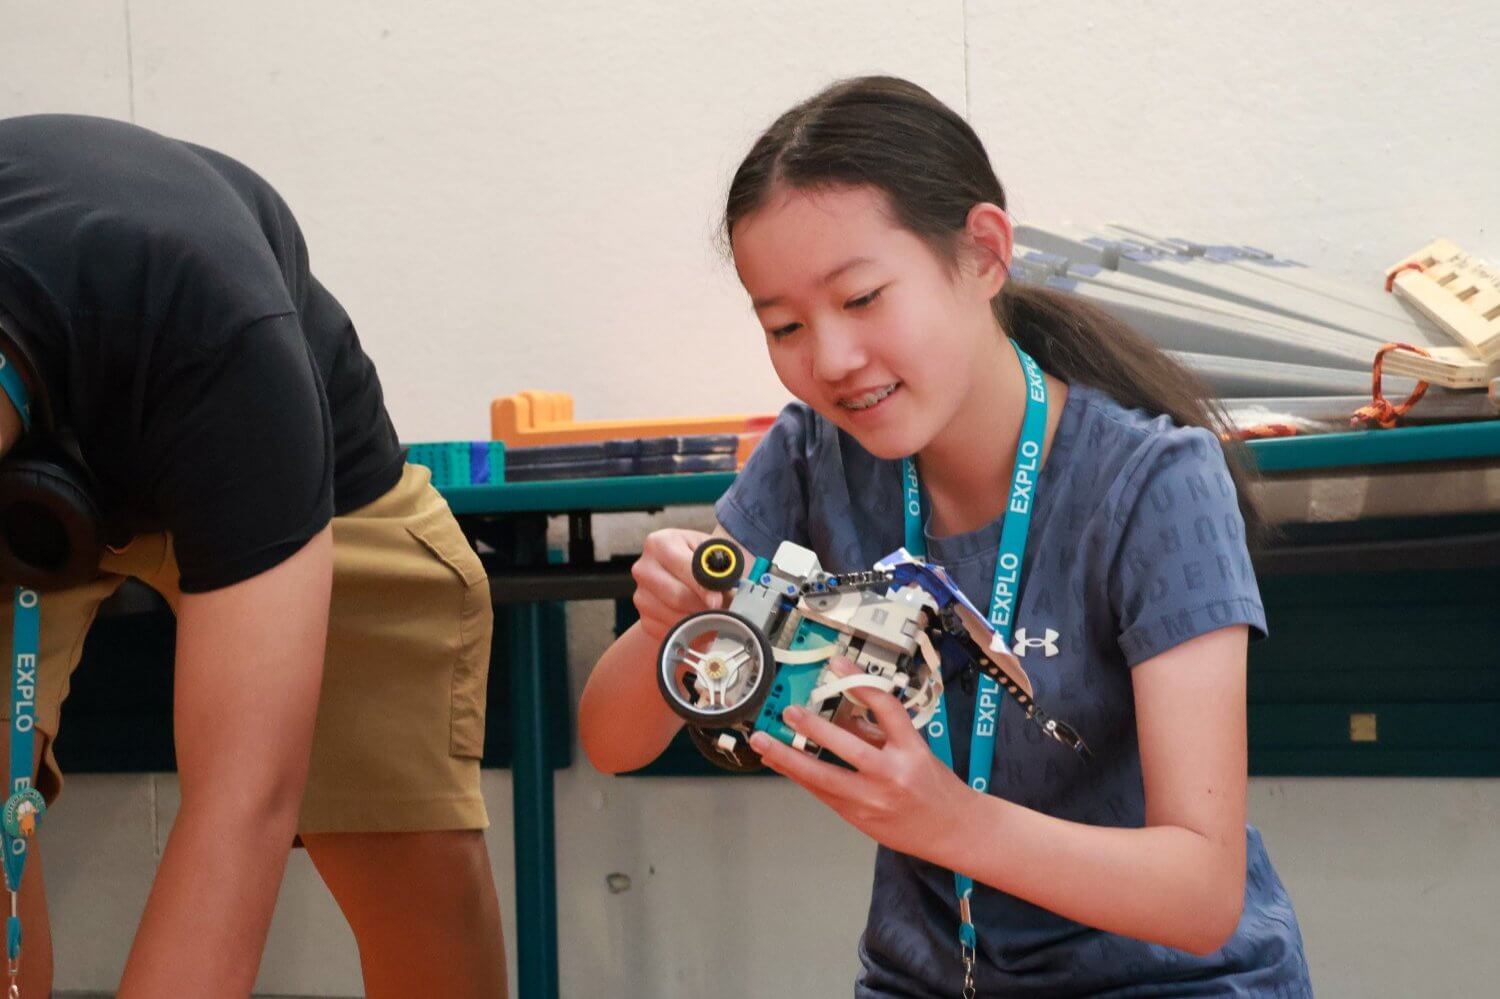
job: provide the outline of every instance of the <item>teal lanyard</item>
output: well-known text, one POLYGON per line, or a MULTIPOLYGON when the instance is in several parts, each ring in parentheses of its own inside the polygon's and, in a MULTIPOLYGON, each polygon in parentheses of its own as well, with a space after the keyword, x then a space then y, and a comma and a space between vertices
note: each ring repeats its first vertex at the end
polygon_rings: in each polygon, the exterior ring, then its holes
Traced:
POLYGON ((9 792, 0 821, 0 834, 3 838, 5 883, 11 897, 11 910, 7 925, 7 955, 13 995, 21 946, 21 924, 17 908, 17 899, 25 864, 29 839, 45 807, 41 795, 32 785, 32 762, 36 716, 36 694, 40 638, 39 595, 35 590, 17 586, 14 599, 9 792))
MULTIPOLYGON (((1005 510, 989 610, 989 621, 1008 648, 1011 642, 1013 619, 1046 428, 1047 390, 1041 367, 1011 340, 1026 377, 1027 388, 1025 411, 1014 463, 1009 500, 1005 510)), ((975 791, 986 792, 993 762, 1001 699, 1001 686, 986 675, 980 675, 972 732, 968 783, 975 791)), ((905 540, 908 553, 925 559, 926 549, 919 481, 914 461, 908 457, 903 461, 905 540)), ((955 871, 955 885, 960 911, 960 938, 967 974, 972 965, 978 936, 969 911, 973 880, 955 871)), ((951 770, 954 765, 944 698, 940 702, 925 732, 932 750, 951 770)))
MULTIPOLYGON (((6 930, 6 951, 11 997, 19 996, 17 981, 23 929, 18 911, 18 897, 30 838, 45 807, 41 794, 32 786, 32 760, 34 748, 35 707, 40 639, 39 593, 26 587, 16 587, 14 599, 9 787, 0 817, 0 846, 4 852, 4 876, 11 903, 6 930)), ((16 408, 24 430, 31 428, 30 402, 26 386, 17 370, 0 352, 0 388, 16 408)))
POLYGON ((31 415, 29 395, 24 380, 15 366, 10 364, 4 353, 0 351, 0 391, 6 395, 16 409, 24 430, 29 430, 31 426, 31 415))

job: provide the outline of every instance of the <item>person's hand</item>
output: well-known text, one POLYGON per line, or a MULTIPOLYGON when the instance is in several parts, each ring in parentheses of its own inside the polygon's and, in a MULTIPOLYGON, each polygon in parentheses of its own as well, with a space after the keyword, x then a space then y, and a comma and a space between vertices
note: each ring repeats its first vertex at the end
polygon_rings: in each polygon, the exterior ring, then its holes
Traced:
POLYGON ((689 614, 708 609, 720 609, 726 605, 728 595, 707 590, 697 583, 692 572, 692 557, 696 547, 711 536, 701 532, 670 528, 653 532, 646 537, 641 556, 633 565, 631 572, 636 584, 633 602, 638 612, 643 630, 654 639, 661 642, 669 630, 689 614))
MULTIPOLYGON (((870 719, 866 703, 861 698, 863 690, 852 690, 845 692, 832 719, 833 724, 853 733, 877 748, 883 747, 886 742, 885 731, 876 723, 870 719)), ((858 666, 845 657, 836 657, 828 662, 828 669, 840 677, 861 673, 858 666)))
MULTIPOLYGON (((758 731, 750 738, 751 746, 770 768, 798 783, 855 827, 887 847, 916 857, 931 858, 941 837, 955 832, 956 819, 972 792, 929 748, 898 700, 890 694, 866 688, 851 692, 867 706, 884 740, 879 746, 865 732, 848 730, 798 706, 786 708, 782 719, 806 739, 830 751, 854 768, 850 771, 822 761, 758 731)), ((834 668, 843 674, 854 668, 846 660, 835 660, 834 668)))

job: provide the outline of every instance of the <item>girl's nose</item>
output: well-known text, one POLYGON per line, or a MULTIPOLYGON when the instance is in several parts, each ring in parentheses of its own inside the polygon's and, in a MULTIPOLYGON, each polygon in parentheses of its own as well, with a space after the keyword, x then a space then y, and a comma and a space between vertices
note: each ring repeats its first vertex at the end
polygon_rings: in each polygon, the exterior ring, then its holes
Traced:
POLYGON ((836 322, 821 323, 813 337, 813 374, 824 382, 837 383, 844 381, 848 376, 864 367, 867 362, 867 353, 858 335, 847 324, 836 322))

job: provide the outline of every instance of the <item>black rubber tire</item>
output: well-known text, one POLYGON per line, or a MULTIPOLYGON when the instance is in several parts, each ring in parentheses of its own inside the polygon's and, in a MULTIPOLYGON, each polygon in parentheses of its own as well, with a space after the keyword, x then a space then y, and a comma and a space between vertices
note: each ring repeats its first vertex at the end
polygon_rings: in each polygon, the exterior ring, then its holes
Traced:
POLYGON ((742 735, 736 733, 736 750, 732 753, 727 753, 716 745, 716 741, 723 730, 706 729, 689 724, 686 729, 693 744, 706 759, 721 769, 735 773, 750 773, 764 769, 764 764, 742 735))
POLYGON ((743 551, 733 542, 721 537, 712 537, 700 544, 695 550, 692 557, 692 571, 695 580, 706 589, 716 592, 728 592, 735 588, 744 572, 745 558, 743 551))
POLYGON ((767 697, 774 682, 777 667, 770 644, 761 630, 743 616, 727 610, 706 610, 688 616, 667 633, 658 652, 657 678, 659 690, 664 700, 675 713, 689 723, 710 729, 725 728, 754 717, 767 697), (683 700, 676 688, 675 680, 669 679, 669 655, 679 634, 704 618, 711 616, 734 622, 754 643, 761 660, 760 675, 748 694, 739 704, 719 712, 704 712, 683 700))

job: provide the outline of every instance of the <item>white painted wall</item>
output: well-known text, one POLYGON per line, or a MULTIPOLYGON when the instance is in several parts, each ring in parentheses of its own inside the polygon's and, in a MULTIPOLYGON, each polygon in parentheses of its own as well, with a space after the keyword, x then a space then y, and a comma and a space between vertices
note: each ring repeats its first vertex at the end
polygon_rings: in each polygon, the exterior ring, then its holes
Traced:
MULTIPOLYGON (((1495 259, 1500 137, 1486 112, 1499 88, 1500 15, 1491 3, 1017 4, 954 0, 500 3, 263 0, 255 4, 153 0, 0 0, 0 114, 76 110, 124 118, 239 155, 277 184, 305 225, 316 270, 348 307, 382 372, 391 409, 406 440, 485 436, 489 398, 531 387, 573 392, 579 418, 773 410, 783 400, 742 297, 712 238, 727 179, 756 132, 782 110, 834 77, 880 70, 909 76, 968 113, 987 142, 1021 220, 1095 223, 1118 218, 1211 240, 1254 243, 1362 282, 1436 234, 1495 259)), ((650 996, 846 995, 865 903, 872 847, 783 783, 615 780, 578 765, 557 780, 563 993, 650 996), (632 888, 612 895, 605 877, 627 873, 632 888)), ((1256 780, 1250 805, 1297 906, 1322 996, 1469 996, 1491 992, 1500 972, 1493 931, 1500 880, 1500 781, 1256 780)), ((48 887, 56 915, 59 988, 107 989, 115 982, 176 802, 172 777, 76 777, 46 825, 48 887)), ((265 991, 356 994, 359 975, 348 932, 301 854, 292 863, 259 985, 265 991)), ((509 774, 486 774, 497 877, 513 942, 509 774)), ((572 615, 574 691, 608 638, 608 607, 590 603, 572 615)))

